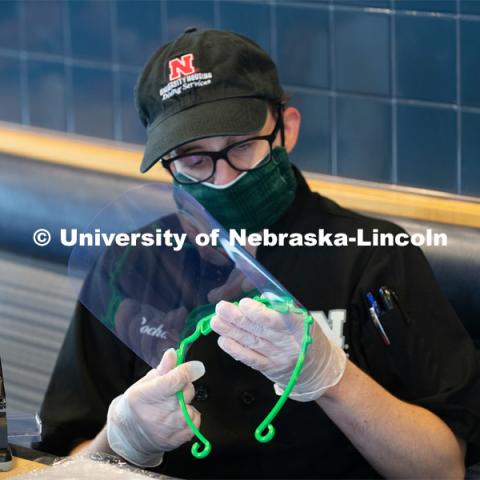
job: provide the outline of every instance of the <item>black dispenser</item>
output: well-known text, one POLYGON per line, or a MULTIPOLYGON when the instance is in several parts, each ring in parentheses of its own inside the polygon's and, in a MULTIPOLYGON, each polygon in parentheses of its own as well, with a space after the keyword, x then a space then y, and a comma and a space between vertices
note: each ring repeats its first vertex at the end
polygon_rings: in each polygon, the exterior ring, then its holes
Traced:
POLYGON ((8 433, 6 409, 6 397, 5 390, 3 373, 0 359, 0 471, 9 471, 12 467, 12 455, 11 450, 8 443, 8 433))

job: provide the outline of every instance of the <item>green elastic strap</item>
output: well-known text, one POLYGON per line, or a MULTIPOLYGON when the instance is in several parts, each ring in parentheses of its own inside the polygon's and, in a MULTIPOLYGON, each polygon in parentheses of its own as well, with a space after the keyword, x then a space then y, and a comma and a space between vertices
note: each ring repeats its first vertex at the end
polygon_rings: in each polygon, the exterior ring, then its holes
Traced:
MULTIPOLYGON (((281 301, 272 302, 265 298, 256 295, 253 299, 262 303, 268 307, 281 313, 299 313, 304 315, 304 330, 301 348, 299 354, 295 367, 288 383, 283 393, 270 412, 255 430, 255 437, 258 442, 265 443, 270 441, 275 436, 275 429, 271 423, 279 413, 295 385, 303 366, 308 346, 312 341, 310 330, 313 319, 306 310, 296 307, 291 298, 286 298, 281 301)), ((193 445, 191 451, 194 457, 199 459, 207 457, 212 449, 212 445, 201 433, 194 424, 188 412, 183 395, 183 391, 178 391, 177 396, 181 410, 188 425, 200 442, 196 441, 193 445)), ((214 315, 214 312, 200 319, 193 334, 182 340, 177 351, 177 366, 184 363, 187 347, 198 339, 202 335, 208 335, 212 330, 210 324, 211 319, 214 315)))

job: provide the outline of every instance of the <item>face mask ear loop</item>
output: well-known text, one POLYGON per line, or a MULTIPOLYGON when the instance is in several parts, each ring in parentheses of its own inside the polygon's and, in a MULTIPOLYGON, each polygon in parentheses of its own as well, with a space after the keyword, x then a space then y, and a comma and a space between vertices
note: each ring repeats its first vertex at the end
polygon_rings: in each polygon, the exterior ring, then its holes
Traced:
POLYGON ((278 112, 280 119, 281 124, 280 124, 281 144, 282 147, 285 147, 285 132, 283 118, 283 113, 285 108, 285 104, 281 103, 279 107, 279 112, 278 112))
MULTIPOLYGON (((284 103, 280 103, 278 107, 278 113, 279 119, 278 117, 280 131, 281 139, 281 147, 285 149, 285 132, 283 120, 283 112, 285 108, 285 104, 284 103)), ((278 163, 273 155, 272 156, 272 161, 277 165, 279 164, 278 163)), ((283 178, 281 179, 285 182, 283 178)))

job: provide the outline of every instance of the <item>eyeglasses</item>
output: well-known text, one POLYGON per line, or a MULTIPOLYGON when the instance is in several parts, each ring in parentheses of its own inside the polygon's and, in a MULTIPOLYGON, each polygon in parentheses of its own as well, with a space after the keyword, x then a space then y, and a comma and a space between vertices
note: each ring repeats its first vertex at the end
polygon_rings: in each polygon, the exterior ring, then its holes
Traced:
POLYGON ((192 184, 204 182, 214 176, 218 160, 223 159, 235 170, 242 172, 259 169, 269 163, 272 157, 273 144, 279 131, 281 131, 282 137, 282 145, 284 136, 282 112, 283 105, 279 105, 278 116, 274 129, 270 135, 252 137, 242 141, 228 145, 226 148, 218 151, 198 151, 161 159, 162 164, 170 173, 179 184, 192 184))

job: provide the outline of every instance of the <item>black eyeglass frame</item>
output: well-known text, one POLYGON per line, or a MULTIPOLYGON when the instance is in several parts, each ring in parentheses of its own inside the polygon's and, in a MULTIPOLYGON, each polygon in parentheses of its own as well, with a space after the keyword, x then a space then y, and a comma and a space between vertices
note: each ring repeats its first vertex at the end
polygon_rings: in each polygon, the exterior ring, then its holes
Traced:
POLYGON ((160 159, 162 165, 175 179, 178 183, 191 185, 206 182, 215 175, 217 162, 221 159, 225 160, 234 170, 241 172, 256 170, 261 168, 268 164, 271 160, 273 145, 279 130, 281 134, 281 143, 283 147, 285 143, 285 136, 283 118, 284 103, 280 103, 278 106, 278 117, 274 128, 271 134, 267 135, 251 137, 247 139, 229 145, 223 149, 218 151, 195 151, 188 154, 183 154, 167 159, 160 159), (232 149, 240 145, 257 140, 266 140, 269 145, 269 160, 266 162, 252 169, 241 169, 232 164, 232 163, 228 157, 228 152, 232 149), (201 155, 208 156, 212 159, 213 167, 211 175, 203 180, 188 182, 179 181, 175 176, 171 169, 171 165, 174 161, 192 155, 201 155))

